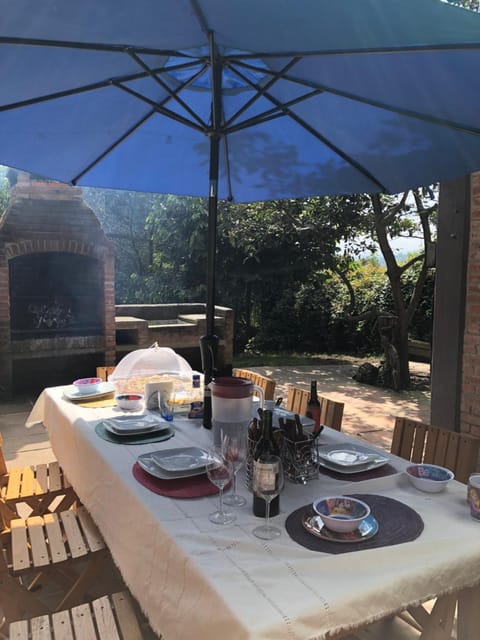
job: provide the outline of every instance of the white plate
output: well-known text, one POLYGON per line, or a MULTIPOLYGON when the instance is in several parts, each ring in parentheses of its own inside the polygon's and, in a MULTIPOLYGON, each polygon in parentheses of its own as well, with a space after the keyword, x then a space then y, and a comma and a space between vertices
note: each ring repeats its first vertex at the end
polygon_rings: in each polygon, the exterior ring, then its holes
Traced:
POLYGON ((63 392, 64 397, 72 401, 82 401, 96 398, 100 398, 104 396, 114 392, 115 388, 113 384, 109 382, 102 382, 99 386, 97 391, 90 393, 81 393, 72 385, 66 388, 63 392))
POLYGON ((102 421, 107 431, 117 436, 137 435, 160 431, 164 430, 169 428, 171 424, 157 417, 149 414, 144 415, 130 416, 123 416, 106 419, 102 421))
POLYGON ((200 469, 204 471, 208 459, 208 455, 206 451, 202 449, 194 447, 187 447, 183 448, 179 448, 157 451, 150 454, 153 461, 160 469, 169 473, 175 472, 188 472, 200 469))
POLYGON ((154 477, 165 480, 172 480, 196 476, 205 473, 205 467, 195 469, 187 471, 168 472, 159 467, 154 461, 152 456, 156 453, 161 453, 159 452, 155 452, 151 453, 143 454, 136 459, 141 468, 154 477))
POLYGON ((319 465, 339 473, 348 474, 358 473, 382 467, 389 462, 389 458, 381 453, 361 445, 353 444, 348 444, 338 445, 319 446, 316 453, 316 460, 319 465), (342 454, 337 453, 342 451, 342 454))

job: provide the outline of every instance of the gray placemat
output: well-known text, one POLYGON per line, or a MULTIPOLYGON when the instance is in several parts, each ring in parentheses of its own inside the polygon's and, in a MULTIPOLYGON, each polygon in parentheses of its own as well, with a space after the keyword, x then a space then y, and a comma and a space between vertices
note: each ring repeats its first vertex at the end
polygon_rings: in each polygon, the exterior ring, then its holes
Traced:
POLYGON ((329 541, 318 538, 305 530, 302 523, 302 517, 306 511, 313 511, 311 503, 303 506, 291 513, 286 520, 285 527, 291 538, 299 544, 311 550, 334 554, 346 553, 354 551, 376 548, 408 542, 416 539, 423 531, 424 523, 419 514, 409 506, 397 500, 376 494, 348 494, 352 497, 362 500, 370 506, 372 514, 379 524, 379 530, 372 538, 358 542, 344 543, 329 541))
POLYGON ((99 437, 109 442, 117 444, 145 444, 164 441, 174 437, 174 432, 173 428, 169 427, 153 433, 148 433, 141 435, 117 436, 113 434, 105 428, 104 424, 101 422, 95 426, 95 431, 99 437))

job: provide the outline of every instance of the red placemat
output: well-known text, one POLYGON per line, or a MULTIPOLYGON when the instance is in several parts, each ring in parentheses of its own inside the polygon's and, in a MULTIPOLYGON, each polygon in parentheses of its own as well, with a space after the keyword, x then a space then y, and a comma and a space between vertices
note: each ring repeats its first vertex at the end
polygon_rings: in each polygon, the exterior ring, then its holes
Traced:
POLYGON ((170 480, 163 480, 155 477, 149 474, 141 468, 137 461, 133 466, 132 471, 133 475, 138 482, 153 492, 163 496, 181 499, 195 498, 200 497, 217 494, 219 491, 217 487, 211 483, 206 474, 185 478, 170 480))

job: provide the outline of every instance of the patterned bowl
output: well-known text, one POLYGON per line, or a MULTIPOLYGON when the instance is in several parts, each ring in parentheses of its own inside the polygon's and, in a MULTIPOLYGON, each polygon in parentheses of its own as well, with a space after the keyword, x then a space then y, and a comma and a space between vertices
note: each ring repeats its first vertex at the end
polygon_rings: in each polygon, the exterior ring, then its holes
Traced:
POLYGON ((369 516, 370 512, 370 507, 362 501, 349 496, 334 496, 319 499, 313 503, 313 509, 320 517, 326 527, 332 531, 341 532, 350 532, 355 530, 365 518, 369 516))
POLYGON ((414 464, 407 467, 405 472, 411 483, 418 489, 422 491, 434 493, 443 491, 449 482, 454 478, 454 474, 448 469, 440 466, 423 463, 421 464, 414 464))
POLYGON ((92 377, 90 378, 83 378, 75 380, 73 384, 76 390, 81 394, 87 394, 96 393, 99 389, 100 384, 102 383, 102 379, 97 377, 92 377))
POLYGON ((125 393, 114 396, 119 407, 125 410, 137 410, 142 408, 144 397, 144 395, 139 393, 125 393))

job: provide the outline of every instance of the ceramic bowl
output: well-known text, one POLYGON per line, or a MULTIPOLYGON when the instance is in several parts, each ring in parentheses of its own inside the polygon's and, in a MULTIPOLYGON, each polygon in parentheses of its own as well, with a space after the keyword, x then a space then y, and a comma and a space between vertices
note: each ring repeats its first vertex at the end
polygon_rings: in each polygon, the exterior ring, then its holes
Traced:
POLYGON ((326 527, 332 531, 341 532, 351 532, 358 528, 360 524, 370 513, 370 507, 362 501, 351 497, 343 496, 333 496, 320 499, 313 503, 313 509, 320 517, 326 527))
POLYGON ((144 395, 139 393, 124 393, 115 396, 115 399, 119 407, 125 410, 137 410, 142 408, 144 397, 144 395))
POLYGON ((443 491, 449 482, 454 478, 454 474, 450 470, 440 466, 424 463, 422 464, 413 464, 407 467, 405 471, 407 476, 412 484, 418 489, 422 491, 434 493, 443 491))
POLYGON ((76 390, 81 394, 89 394, 98 392, 101 384, 103 382, 101 378, 95 377, 89 378, 83 378, 75 380, 73 384, 76 390))

